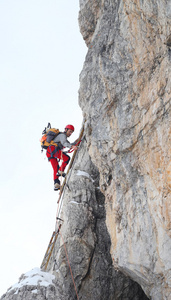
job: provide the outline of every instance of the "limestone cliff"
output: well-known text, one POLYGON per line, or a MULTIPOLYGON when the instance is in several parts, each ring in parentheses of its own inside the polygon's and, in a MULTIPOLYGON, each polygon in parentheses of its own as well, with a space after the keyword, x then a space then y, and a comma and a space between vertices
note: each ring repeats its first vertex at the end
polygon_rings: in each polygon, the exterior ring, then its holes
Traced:
POLYGON ((170 84, 171 48, 170 22, 171 12, 170 1, 162 0, 80 0, 79 24, 82 35, 88 47, 88 51, 80 78, 79 102, 83 112, 84 124, 84 136, 74 164, 69 176, 62 201, 63 205, 60 216, 64 221, 48 266, 47 271, 54 276, 46 288, 39 284, 30 286, 20 284, 18 288, 10 289, 1 299, 5 300, 34 299, 50 299, 69 300, 73 299, 88 300, 113 300, 117 299, 134 300, 152 299, 154 300, 171 299, 171 269, 170 252, 171 248, 170 229, 170 198, 171 180, 170 141, 170 123, 171 117, 170 84))
POLYGON ((89 49, 80 78, 80 103, 86 123, 86 136, 90 156, 100 173, 100 186, 105 196, 106 210, 106 222, 111 240, 111 253, 114 265, 140 284, 148 296, 154 299, 171 299, 170 280, 170 269, 171 265, 170 256, 171 251, 170 230, 170 206, 171 172, 170 149, 170 126, 171 116, 170 111, 171 103, 170 98, 171 78, 170 74, 171 60, 171 41, 170 30, 171 2, 162 0, 152 1, 135 0, 115 1, 89 0, 91 1, 80 1, 81 7, 79 18, 81 31, 89 49))

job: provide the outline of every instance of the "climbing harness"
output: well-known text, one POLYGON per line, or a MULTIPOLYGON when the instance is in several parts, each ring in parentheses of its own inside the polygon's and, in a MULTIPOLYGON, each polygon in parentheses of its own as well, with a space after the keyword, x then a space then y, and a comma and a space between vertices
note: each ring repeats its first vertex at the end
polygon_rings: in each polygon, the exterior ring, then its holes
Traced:
POLYGON ((49 146, 48 150, 49 148, 50 152, 47 151, 48 154, 50 154, 50 157, 48 157, 48 161, 51 161, 49 160, 56 158, 54 157, 53 157, 55 153, 57 153, 58 152, 60 148, 58 147, 56 147, 52 145, 53 146, 49 146), (53 151, 51 150, 54 149, 53 151))

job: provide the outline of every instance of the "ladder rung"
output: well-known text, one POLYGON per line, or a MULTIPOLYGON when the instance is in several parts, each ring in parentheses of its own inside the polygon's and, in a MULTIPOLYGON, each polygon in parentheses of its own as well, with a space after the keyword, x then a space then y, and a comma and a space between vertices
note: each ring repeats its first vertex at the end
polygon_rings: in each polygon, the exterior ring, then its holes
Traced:
POLYGON ((41 267, 42 269, 43 267, 46 263, 45 261, 44 265, 42 262, 41 267))

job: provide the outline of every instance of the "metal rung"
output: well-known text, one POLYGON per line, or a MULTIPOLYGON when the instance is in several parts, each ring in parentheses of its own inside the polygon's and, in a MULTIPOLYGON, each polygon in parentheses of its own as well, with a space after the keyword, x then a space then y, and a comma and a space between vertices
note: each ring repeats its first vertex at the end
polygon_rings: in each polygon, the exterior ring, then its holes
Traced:
POLYGON ((41 265, 41 268, 43 268, 46 263, 45 263, 41 265))

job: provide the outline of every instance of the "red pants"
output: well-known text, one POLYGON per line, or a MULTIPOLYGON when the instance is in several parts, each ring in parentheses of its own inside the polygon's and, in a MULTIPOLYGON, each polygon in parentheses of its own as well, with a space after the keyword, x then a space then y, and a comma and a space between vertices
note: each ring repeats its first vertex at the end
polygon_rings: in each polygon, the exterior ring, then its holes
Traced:
POLYGON ((48 158, 52 166, 53 170, 53 176, 54 180, 57 179, 58 179, 57 173, 58 171, 59 170, 63 172, 65 169, 65 168, 69 162, 70 161, 70 157, 66 154, 60 150, 56 150, 58 151, 54 153, 51 153, 55 150, 55 146, 49 146, 47 150, 46 155, 48 158), (61 165, 59 169, 58 159, 62 160, 62 164, 61 165))

